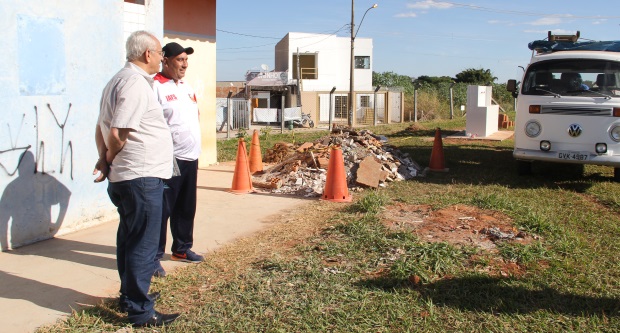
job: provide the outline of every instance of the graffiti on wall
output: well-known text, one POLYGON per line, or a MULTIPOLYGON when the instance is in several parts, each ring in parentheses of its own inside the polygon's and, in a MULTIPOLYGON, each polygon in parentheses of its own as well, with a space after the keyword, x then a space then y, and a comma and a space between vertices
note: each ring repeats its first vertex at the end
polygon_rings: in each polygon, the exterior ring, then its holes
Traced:
POLYGON ((47 107, 48 112, 47 117, 41 117, 45 109, 34 106, 35 123, 34 144, 18 146, 18 142, 26 123, 26 114, 23 114, 19 125, 14 134, 11 127, 7 124, 10 141, 10 147, 0 151, 0 157, 4 163, 0 162, 1 168, 11 177, 17 175, 4 189, 0 199, 0 250, 4 251, 9 249, 36 241, 53 237, 61 227, 68 209, 71 192, 63 183, 51 175, 59 167, 60 174, 67 173, 73 181, 73 144, 71 140, 67 140, 66 130, 72 104, 70 102, 64 120, 60 121, 58 115, 48 102, 47 107), (55 162, 58 167, 45 168, 46 142, 44 138, 55 137, 60 139, 47 140, 47 147, 54 145, 60 145, 60 157, 53 156, 55 162), (44 119, 48 119, 53 123, 45 133, 41 133, 45 127, 44 119))
MULTIPOLYGON (((65 129, 72 105, 70 102, 63 123, 59 121, 58 117, 48 102, 47 108, 53 117, 55 123, 60 130, 60 155, 58 159, 59 165, 59 171, 62 175, 67 167, 69 171, 69 176, 73 181, 73 143, 69 139, 65 144, 66 136, 65 129)), ((24 124, 25 114, 23 114, 20 125, 17 130, 15 138, 13 136, 10 125, 7 125, 11 143, 9 148, 4 150, 0 150, 0 156, 10 153, 18 159, 16 164, 14 160, 12 163, 2 163, 0 160, 0 166, 9 176, 13 176, 19 169, 26 152, 32 148, 32 145, 28 145, 19 147, 17 145, 18 139, 24 124)), ((45 140, 40 140, 41 132, 39 108, 35 105, 34 107, 35 119, 35 153, 36 159, 32 171, 35 173, 54 173, 55 169, 45 169, 45 140)))
POLYGON ((11 153, 18 156, 18 162, 13 164, 16 166, 12 169, 10 165, 6 165, 0 160, 0 166, 9 176, 13 176, 17 171, 20 164, 24 156, 24 152, 25 152, 31 148, 31 145, 24 146, 20 147, 17 146, 17 140, 22 129, 24 124, 25 114, 23 114, 19 128, 17 129, 17 133, 15 139, 13 139, 13 135, 9 124, 7 124, 9 137, 10 141, 10 149, 0 150, 0 156, 11 153))
MULTIPOLYGON (((60 153, 60 173, 63 173, 68 151, 71 155, 70 164, 70 176, 73 180, 73 150, 72 141, 69 141, 65 147, 65 128, 70 112, 72 104, 70 103, 64 120, 61 125, 56 114, 48 102, 47 107, 53 116, 57 126, 61 129, 60 153)), ((44 164, 45 156, 45 143, 43 140, 39 141, 40 130, 39 121, 39 114, 37 106, 34 106, 36 121, 36 156, 35 173, 39 171, 39 166, 40 164, 42 174, 46 172, 44 164)))

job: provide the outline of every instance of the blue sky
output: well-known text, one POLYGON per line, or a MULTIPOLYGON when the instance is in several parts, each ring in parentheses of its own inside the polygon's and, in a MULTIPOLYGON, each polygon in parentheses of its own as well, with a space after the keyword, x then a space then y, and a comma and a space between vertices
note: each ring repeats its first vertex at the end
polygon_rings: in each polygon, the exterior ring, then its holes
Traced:
MULTIPOLYGON (((379 7, 369 10, 356 37, 373 38, 374 72, 393 72, 414 77, 422 75, 454 77, 457 73, 468 68, 490 69, 500 84, 521 74, 519 66, 526 66, 532 53, 526 46, 531 41, 545 38, 548 30, 558 34, 573 34, 579 29, 583 38, 594 40, 620 40, 620 0, 526 0, 508 1, 504 0, 450 1, 423 0, 417 1, 383 0, 355 0, 355 23, 357 28, 365 11, 376 2, 379 7)), ((217 81, 242 80, 247 70, 260 69, 262 63, 274 68, 274 45, 289 32, 326 33, 350 38, 351 0, 262 0, 217 1, 217 81)))

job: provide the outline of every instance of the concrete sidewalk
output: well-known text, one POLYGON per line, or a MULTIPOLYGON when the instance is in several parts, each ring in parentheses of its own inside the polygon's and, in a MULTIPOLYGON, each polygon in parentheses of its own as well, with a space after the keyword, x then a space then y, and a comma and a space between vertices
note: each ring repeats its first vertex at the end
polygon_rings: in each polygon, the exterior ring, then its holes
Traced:
MULTIPOLYGON (((0 313, 1 331, 5 333, 18 332, 33 332, 37 327, 52 323, 82 306, 95 304, 105 298, 118 296, 119 280, 116 268, 115 245, 117 221, 112 221, 98 226, 0 254, 0 313)), ((225 163, 200 170, 198 180, 198 203, 194 236, 195 240, 194 251, 201 253, 213 250, 226 243, 255 232, 268 225, 269 217, 285 210, 295 208, 309 200, 266 194, 250 194, 238 195, 228 192, 232 182, 234 163, 225 163)), ((161 263, 170 274, 176 267, 187 264, 170 261, 168 252, 161 263)), ((169 252, 170 235, 167 247, 169 252)))

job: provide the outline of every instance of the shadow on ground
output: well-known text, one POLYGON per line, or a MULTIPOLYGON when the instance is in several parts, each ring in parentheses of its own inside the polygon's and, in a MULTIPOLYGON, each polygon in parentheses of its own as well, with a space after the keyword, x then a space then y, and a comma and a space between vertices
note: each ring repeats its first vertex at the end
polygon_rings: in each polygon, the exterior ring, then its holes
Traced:
POLYGON ((517 285, 516 280, 478 276, 460 278, 446 279, 422 286, 416 286, 408 281, 388 278, 373 279, 360 282, 360 286, 373 289, 377 288, 389 291, 397 291, 398 289, 409 288, 417 290, 422 296, 432 300, 434 305, 449 307, 465 311, 510 314, 526 314, 541 310, 575 316, 620 316, 620 300, 606 297, 593 297, 563 293, 545 286, 535 289, 530 289, 517 285))

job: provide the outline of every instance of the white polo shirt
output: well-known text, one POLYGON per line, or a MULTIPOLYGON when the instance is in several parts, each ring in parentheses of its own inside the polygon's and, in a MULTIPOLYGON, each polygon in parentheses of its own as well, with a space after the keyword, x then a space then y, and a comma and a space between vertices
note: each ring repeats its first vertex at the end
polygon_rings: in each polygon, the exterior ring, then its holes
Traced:
POLYGON ((154 84, 153 88, 158 100, 163 108, 163 113, 169 127, 173 142, 175 157, 182 160, 193 161, 199 158, 201 151, 201 134, 199 120, 199 112, 194 91, 188 84, 180 80, 175 84, 174 80, 166 78, 160 72, 154 76, 154 84))
POLYGON ((125 145, 112 161, 108 178, 110 182, 119 182, 144 177, 155 177, 165 179, 171 178, 173 167, 173 149, 168 127, 162 113, 162 109, 152 89, 152 78, 141 68, 127 61, 124 68, 119 71, 109 82, 103 90, 100 106, 100 111, 98 120, 106 146, 109 146, 108 137, 112 127, 131 129, 125 145))

